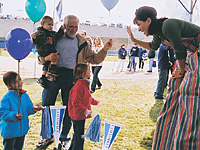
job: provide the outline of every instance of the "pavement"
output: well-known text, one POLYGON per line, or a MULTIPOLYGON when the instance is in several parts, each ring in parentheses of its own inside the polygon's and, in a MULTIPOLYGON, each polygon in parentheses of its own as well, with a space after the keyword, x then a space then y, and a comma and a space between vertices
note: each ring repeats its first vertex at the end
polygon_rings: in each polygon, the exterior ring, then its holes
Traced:
MULTIPOLYGON (((124 67, 124 71, 122 72, 117 73, 116 70, 118 63, 118 61, 104 61, 103 64, 103 66, 99 74, 99 78, 102 79, 126 79, 139 80, 143 80, 151 78, 155 78, 158 79, 158 71, 157 67, 153 68, 153 72, 151 73, 147 73, 148 67, 148 62, 145 62, 144 69, 143 71, 138 71, 140 70, 136 69, 136 72, 132 71, 131 72, 127 70, 126 65, 127 67, 128 62, 125 62, 124 67)), ((2 77, 5 72, 10 71, 14 71, 18 72, 18 66, 19 68, 19 73, 22 78, 38 78, 41 76, 42 70, 42 65, 38 65, 37 58, 26 58, 22 60, 19 62, 13 58, 12 57, 8 57, 0 56, 0 77, 2 77), (19 63, 19 67, 18 65, 19 63)))

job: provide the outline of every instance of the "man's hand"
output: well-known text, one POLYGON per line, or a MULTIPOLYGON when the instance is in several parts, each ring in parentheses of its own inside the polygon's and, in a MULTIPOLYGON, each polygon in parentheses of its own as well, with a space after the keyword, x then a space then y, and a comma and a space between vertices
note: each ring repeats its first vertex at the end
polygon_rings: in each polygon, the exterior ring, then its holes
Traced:
POLYGON ((106 43, 103 48, 103 50, 107 52, 112 46, 112 39, 109 39, 106 43))
POLYGON ((22 115, 21 113, 17 113, 16 116, 19 120, 21 120, 23 116, 22 115))
POLYGON ((44 107, 39 104, 37 104, 33 106, 33 110, 35 111, 39 111, 44 109, 46 107, 44 107))
POLYGON ((131 40, 132 40, 134 43, 135 39, 131 30, 131 26, 127 26, 127 31, 131 40))
POLYGON ((59 57, 59 53, 57 51, 56 53, 52 53, 48 55, 44 58, 45 60, 46 61, 57 62, 59 57))

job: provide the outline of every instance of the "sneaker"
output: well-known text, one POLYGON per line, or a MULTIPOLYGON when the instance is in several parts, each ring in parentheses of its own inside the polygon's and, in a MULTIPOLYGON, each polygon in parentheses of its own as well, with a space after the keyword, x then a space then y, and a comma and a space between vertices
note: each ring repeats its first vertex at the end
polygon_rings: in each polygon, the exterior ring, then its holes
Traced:
POLYGON ((38 79, 37 83, 44 88, 46 84, 47 80, 47 78, 43 76, 42 77, 38 79))
POLYGON ((36 146, 37 148, 41 148, 41 147, 49 145, 54 142, 54 137, 53 137, 49 139, 42 139, 38 142, 36 146))
POLYGON ((155 96, 155 99, 164 99, 164 97, 162 96, 155 96))
POLYGON ((62 141, 59 145, 61 146, 59 146, 61 150, 69 150, 71 144, 70 141, 62 141))
POLYGON ((153 72, 149 70, 148 70, 147 72, 153 72))
POLYGON ((96 91, 90 90, 90 92, 91 94, 95 92, 96 91))
POLYGON ((99 86, 95 89, 101 89, 101 86, 99 86))

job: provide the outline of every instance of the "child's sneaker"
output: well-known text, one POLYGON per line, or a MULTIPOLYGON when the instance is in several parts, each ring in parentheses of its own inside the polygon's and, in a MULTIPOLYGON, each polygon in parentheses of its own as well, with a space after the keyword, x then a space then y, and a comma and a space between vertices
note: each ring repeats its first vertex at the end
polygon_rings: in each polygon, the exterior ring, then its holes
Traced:
POLYGON ((58 75, 58 69, 56 65, 51 65, 49 69, 49 73, 53 76, 57 77, 58 75))
POLYGON ((54 142, 54 137, 53 137, 49 139, 42 139, 38 142, 36 146, 37 148, 41 148, 49 145, 54 142))
POLYGON ((42 76, 42 77, 38 79, 37 83, 43 87, 44 88, 46 84, 47 80, 48 79, 44 76, 42 76))

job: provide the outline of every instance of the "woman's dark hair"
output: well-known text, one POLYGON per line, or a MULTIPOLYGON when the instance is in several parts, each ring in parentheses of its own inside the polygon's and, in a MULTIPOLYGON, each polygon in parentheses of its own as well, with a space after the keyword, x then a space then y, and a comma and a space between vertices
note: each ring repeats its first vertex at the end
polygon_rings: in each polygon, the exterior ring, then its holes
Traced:
POLYGON ((17 73, 13 71, 10 71, 6 73, 3 75, 3 82, 4 82, 6 86, 11 86, 12 83, 15 83, 16 78, 18 74, 17 73))
POLYGON ((141 7, 137 9, 136 9, 135 13, 135 17, 133 21, 134 24, 137 24, 137 20, 145 21, 148 19, 146 18, 156 19, 157 17, 157 11, 152 7, 147 6, 143 6, 141 7))
POLYGON ((83 79, 83 73, 87 73, 86 72, 88 68, 88 65, 86 64, 77 64, 74 69, 73 74, 74 74, 75 82, 79 79, 83 79))
POLYGON ((157 11, 152 7, 147 6, 143 6, 136 10, 135 15, 135 17, 133 21, 134 25, 135 23, 136 25, 138 20, 142 21, 146 21, 148 17, 149 18, 151 19, 151 25, 150 23, 149 27, 148 31, 149 35, 157 34, 157 33, 161 32, 162 28, 162 26, 163 22, 168 18, 163 18, 157 19, 157 11))

